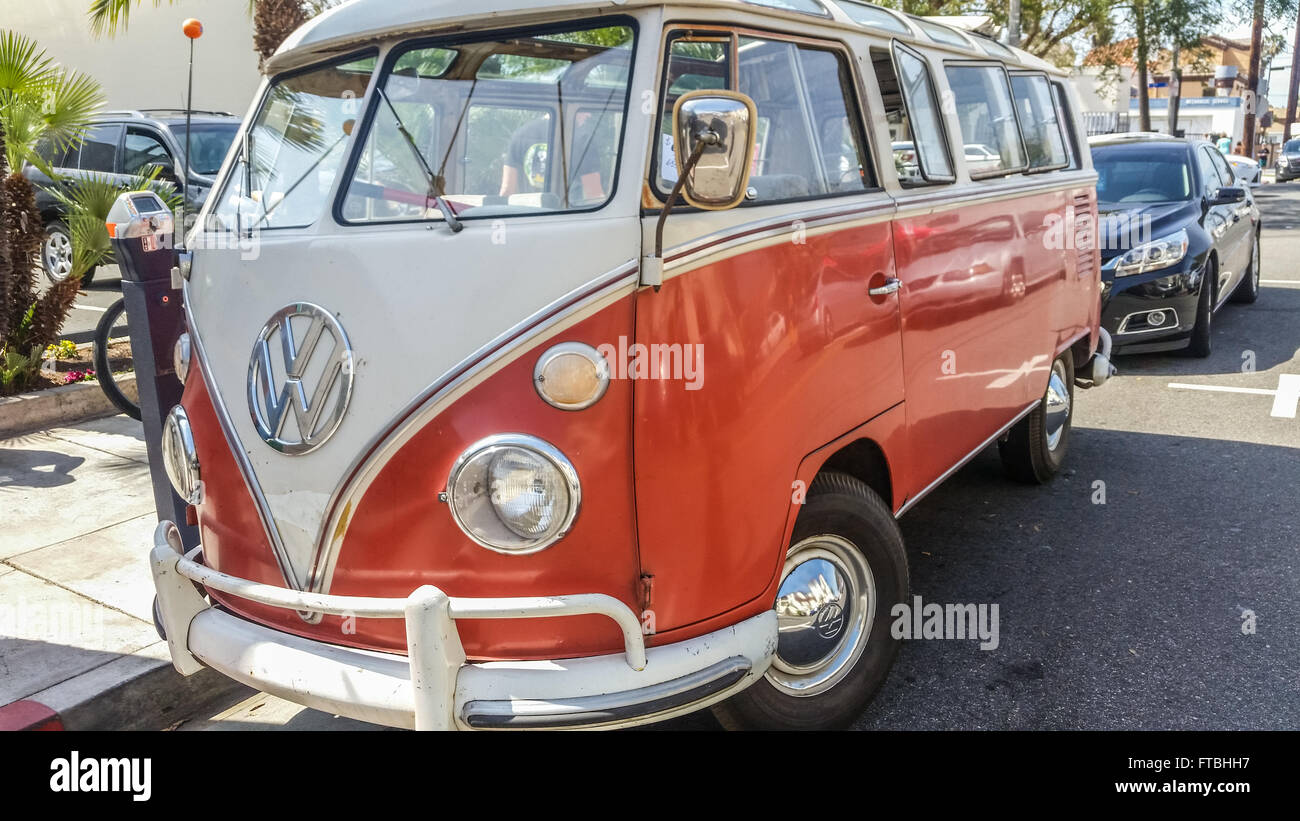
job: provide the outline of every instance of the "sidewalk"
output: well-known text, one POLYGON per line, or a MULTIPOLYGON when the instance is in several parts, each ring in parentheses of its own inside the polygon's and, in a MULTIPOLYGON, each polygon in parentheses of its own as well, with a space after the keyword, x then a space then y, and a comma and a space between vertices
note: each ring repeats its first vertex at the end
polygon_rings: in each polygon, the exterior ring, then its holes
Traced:
POLYGON ((34 701, 50 709, 68 729, 165 729, 197 704, 229 696, 233 682, 208 671, 186 680, 172 670, 166 644, 157 637, 152 618, 153 589, 147 556, 156 522, 143 432, 138 422, 119 416, 0 441, 0 728, 4 728, 3 707, 17 701, 34 701))

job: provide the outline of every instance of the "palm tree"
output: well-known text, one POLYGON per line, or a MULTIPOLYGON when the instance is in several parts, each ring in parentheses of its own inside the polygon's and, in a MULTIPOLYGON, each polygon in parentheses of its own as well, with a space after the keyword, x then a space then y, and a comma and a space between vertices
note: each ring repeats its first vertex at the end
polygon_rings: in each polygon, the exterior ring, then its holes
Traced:
POLYGON ((14 32, 0 31, 0 389, 21 390, 39 370, 39 352, 54 342, 80 287, 80 277, 70 277, 41 296, 37 287, 37 259, 44 233, 33 187, 20 170, 29 162, 54 179, 54 171, 37 150, 38 146, 49 146, 48 156, 80 142, 96 110, 104 103, 99 85, 91 77, 59 68, 32 40, 14 32))
MULTIPOLYGON (((248 0, 248 12, 254 23, 254 46, 263 62, 269 59, 290 34, 308 20, 339 2, 341 0, 248 0)), ((91 0, 89 14, 92 31, 97 35, 106 34, 110 37, 127 28, 130 9, 142 0, 91 0)), ((162 0, 153 0, 153 6, 161 6, 162 0)), ((171 5, 177 0, 166 0, 171 5)))

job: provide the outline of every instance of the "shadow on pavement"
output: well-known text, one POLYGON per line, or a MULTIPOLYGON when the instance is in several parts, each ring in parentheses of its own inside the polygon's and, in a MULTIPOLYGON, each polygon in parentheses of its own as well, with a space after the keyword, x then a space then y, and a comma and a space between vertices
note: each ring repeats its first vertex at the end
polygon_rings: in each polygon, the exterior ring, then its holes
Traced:
POLYGON ((0 451, 0 488, 15 487, 38 488, 48 488, 64 486, 76 482, 71 473, 85 463, 86 459, 50 451, 9 449, 0 451))

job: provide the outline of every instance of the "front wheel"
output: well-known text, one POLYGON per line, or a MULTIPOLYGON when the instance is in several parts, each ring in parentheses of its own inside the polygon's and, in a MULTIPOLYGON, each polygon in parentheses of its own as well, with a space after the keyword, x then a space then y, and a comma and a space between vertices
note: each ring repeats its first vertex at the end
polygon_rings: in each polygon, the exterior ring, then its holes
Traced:
POLYGON ((136 421, 140 421, 142 417, 140 406, 134 402, 125 394, 117 383, 111 368, 109 349, 114 328, 125 313, 125 301, 122 299, 113 304, 102 317, 97 327, 94 342, 94 361, 97 380, 106 395, 115 407, 136 421))
POLYGON ((774 663, 762 679, 712 710, 727 729, 817 730, 845 728, 858 718, 883 684, 898 652, 900 640, 893 638, 890 624, 891 612, 908 594, 908 565, 902 538, 894 517, 881 498, 859 480, 841 473, 824 473, 812 482, 807 503, 796 522, 777 595, 778 637, 774 663))
POLYGON ((998 445, 998 455, 1002 457, 1002 467, 1013 480, 1033 485, 1040 485, 1052 481, 1060 471, 1070 444, 1070 432, 1074 425, 1074 355, 1067 350, 1052 365, 1052 371, 1047 378, 1047 390, 1038 406, 1027 416, 1019 421, 998 445))
POLYGON ((1211 261, 1207 266, 1198 303, 1195 325, 1192 332, 1187 351, 1190 356, 1198 358, 1209 358, 1213 351, 1212 337, 1214 314, 1214 284, 1217 280, 1217 266, 1211 261))

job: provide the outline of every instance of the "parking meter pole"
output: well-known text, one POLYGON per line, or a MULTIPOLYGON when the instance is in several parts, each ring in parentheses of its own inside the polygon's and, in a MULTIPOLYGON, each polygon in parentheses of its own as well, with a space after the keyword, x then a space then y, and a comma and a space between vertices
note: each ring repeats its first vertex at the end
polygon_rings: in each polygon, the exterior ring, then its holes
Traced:
POLYGON ((172 363, 172 352, 185 324, 181 291, 173 286, 172 271, 176 264, 174 241, 175 222, 171 212, 159 197, 149 192, 130 192, 120 195, 107 220, 121 273, 145 437, 158 517, 176 523, 188 549, 198 544, 197 528, 187 524, 187 505, 174 491, 164 469, 161 444, 163 422, 170 410, 180 402, 183 390, 172 363))

